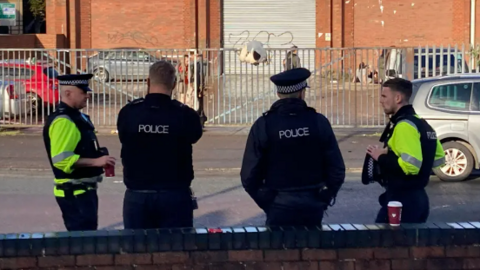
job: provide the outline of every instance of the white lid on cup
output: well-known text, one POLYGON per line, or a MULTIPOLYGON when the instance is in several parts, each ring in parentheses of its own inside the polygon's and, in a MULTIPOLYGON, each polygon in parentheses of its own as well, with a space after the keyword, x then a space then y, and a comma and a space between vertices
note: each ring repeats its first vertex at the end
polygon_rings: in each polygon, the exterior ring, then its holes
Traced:
POLYGON ((388 203, 388 207, 401 207, 403 206, 401 202, 397 201, 391 201, 388 203))

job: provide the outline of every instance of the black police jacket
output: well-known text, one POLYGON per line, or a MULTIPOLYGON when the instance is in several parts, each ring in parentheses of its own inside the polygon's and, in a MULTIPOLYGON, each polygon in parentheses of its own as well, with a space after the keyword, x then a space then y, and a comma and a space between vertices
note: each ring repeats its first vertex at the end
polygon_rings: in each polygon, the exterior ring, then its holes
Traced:
POLYGON ((122 145, 121 154, 124 176, 124 182, 127 188, 135 190, 152 190, 189 188, 194 176, 192 158, 192 145, 201 138, 203 131, 199 116, 194 110, 164 94, 147 94, 145 98, 132 101, 121 109, 118 116, 117 125, 119 138, 122 145))
POLYGON ((54 167, 52 162, 49 132, 50 126, 57 117, 66 117, 73 121, 80 132, 81 138, 75 149, 74 153, 80 156, 80 158, 97 158, 103 155, 99 150, 99 146, 94 127, 87 115, 83 114, 86 117, 84 118, 79 110, 70 107, 61 101, 57 110, 48 116, 46 123, 43 130, 43 137, 49 161, 56 179, 77 179, 88 178, 98 176, 104 172, 104 168, 92 167, 88 167, 76 168, 70 175, 54 167))
POLYGON ((429 181, 435 157, 437 146, 437 140, 436 136, 428 136, 428 134, 435 134, 435 130, 423 119, 416 117, 416 113, 414 109, 410 104, 401 108, 396 114, 391 117, 390 122, 386 127, 379 141, 384 142, 384 147, 387 147, 389 141, 394 131, 397 124, 401 121, 409 121, 415 126, 420 134, 421 149, 423 160, 418 174, 414 175, 406 175, 403 171, 398 162, 399 157, 390 149, 386 155, 379 156, 378 163, 382 179, 382 183, 388 192, 399 192, 422 189, 426 187, 429 181))
POLYGON ((345 174, 345 165, 333 131, 327 118, 308 107, 304 100, 290 98, 277 100, 269 110, 253 124, 248 137, 243 159, 241 171, 241 181, 246 191, 253 197, 260 188, 270 189, 280 191, 311 189, 326 186, 334 198, 344 182, 345 174))

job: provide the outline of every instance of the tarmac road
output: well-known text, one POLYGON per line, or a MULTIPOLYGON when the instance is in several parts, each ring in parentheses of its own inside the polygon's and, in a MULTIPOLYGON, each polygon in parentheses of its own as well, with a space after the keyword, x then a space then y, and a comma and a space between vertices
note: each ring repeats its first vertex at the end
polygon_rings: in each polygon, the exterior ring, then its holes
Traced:
MULTIPOLYGON (((48 167, 41 137, 34 134, 18 136, 0 136, 0 233, 10 233, 52 231, 65 231, 61 215, 52 193, 52 175, 48 167)), ((199 200, 199 210, 195 211, 195 226, 209 227, 263 225, 265 217, 262 212, 249 197, 240 185, 239 170, 246 138, 245 132, 238 132, 234 135, 220 135, 214 132, 207 132, 194 149, 195 178, 193 187, 199 200)), ((360 171, 365 155, 365 148, 369 144, 378 142, 378 137, 364 134, 336 134, 349 171, 346 181, 337 199, 337 203, 330 209, 324 219, 325 223, 373 223, 379 206, 376 200, 383 190, 376 184, 365 186, 360 183, 360 171)), ((476 221, 480 215, 480 181, 475 179, 460 183, 444 183, 433 177, 428 189, 430 197, 431 209, 430 221, 445 221, 449 222, 476 221)), ((122 181, 120 164, 116 170, 117 177, 106 178, 99 189, 100 204, 99 221, 99 228, 106 229, 122 228, 122 207, 125 188, 122 181)), ((108 147, 117 158, 120 149, 116 136, 100 136, 100 143, 108 147)))
MULTIPOLYGON (((45 231, 64 231, 61 214, 52 193, 51 176, 45 172, 37 173, 16 172, 7 174, 0 174, 1 179, 0 198, 0 233, 40 232, 45 231)), ((263 226, 265 219, 264 214, 254 203, 240 185, 240 181, 237 172, 198 172, 193 187, 199 200, 199 210, 195 210, 195 227, 248 226, 263 226)), ((480 181, 473 181, 462 183, 443 183, 433 178, 428 190, 431 201, 431 210, 430 221, 445 221, 450 222, 477 221, 480 214, 480 199, 478 195, 480 191, 480 181)), ((328 212, 323 222, 330 223, 355 223, 370 224, 374 222, 376 212, 379 207, 377 199, 382 190, 378 185, 365 186, 361 184, 358 173, 349 173, 346 182, 338 195, 337 202, 328 212)), ((121 177, 105 178, 99 190, 99 229, 123 229, 122 216, 123 195, 125 190, 121 177)))

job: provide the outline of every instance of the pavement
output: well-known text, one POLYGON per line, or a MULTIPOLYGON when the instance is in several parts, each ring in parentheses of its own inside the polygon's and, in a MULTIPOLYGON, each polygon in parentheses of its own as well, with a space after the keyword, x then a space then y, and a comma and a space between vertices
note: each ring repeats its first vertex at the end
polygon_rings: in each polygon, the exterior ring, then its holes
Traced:
MULTIPOLYGON (((42 139, 36 131, 26 134, 0 135, 0 233, 40 232, 45 231, 65 231, 61 214, 52 193, 52 174, 48 165, 42 139)), ((199 209, 195 211, 195 227, 252 226, 264 225, 265 216, 241 187, 239 173, 247 132, 243 128, 236 131, 219 128, 223 131, 207 130, 204 136, 194 148, 194 157, 195 179, 192 185, 199 200, 199 209)), ((377 200, 382 191, 381 187, 376 184, 365 186, 360 183, 360 171, 368 144, 378 143, 378 134, 358 131, 353 132, 349 131, 336 131, 337 137, 348 171, 345 183, 338 195, 336 204, 329 209, 324 219, 324 223, 373 223, 379 207, 377 200)), ((427 191, 430 197, 431 210, 430 221, 458 222, 463 221, 476 221, 480 215, 480 181, 474 178, 469 181, 458 183, 444 183, 433 177, 427 191)), ((122 214, 122 207, 125 188, 122 181, 121 167, 117 165, 115 178, 106 178, 99 189, 99 229, 123 229, 122 214)), ((101 144, 109 148, 114 156, 119 157, 120 146, 116 135, 102 135, 98 136, 101 144)))

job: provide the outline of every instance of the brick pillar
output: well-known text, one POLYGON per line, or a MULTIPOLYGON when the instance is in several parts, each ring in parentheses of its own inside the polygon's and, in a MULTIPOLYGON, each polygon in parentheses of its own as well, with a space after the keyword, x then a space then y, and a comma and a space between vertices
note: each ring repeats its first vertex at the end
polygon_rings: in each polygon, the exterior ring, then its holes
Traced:
POLYGON ((331 47, 331 41, 326 41, 326 35, 332 33, 331 24, 331 0, 316 0, 316 36, 317 40, 316 45, 317 48, 327 47, 331 47))
POLYGON ((332 47, 343 47, 344 45, 344 4, 345 0, 332 0, 332 47))
POLYGON ((47 0, 46 3, 46 33, 49 34, 56 34, 56 16, 55 12, 56 8, 56 1, 54 0, 47 0))
POLYGON ((222 15, 222 0, 209 0, 209 13, 207 17, 209 28, 209 33, 208 33, 210 44, 209 44, 211 48, 219 48, 222 46, 223 34, 222 30, 223 26, 222 15))
POLYGON ((208 15, 209 11, 209 4, 210 0, 197 0, 198 5, 197 10, 197 23, 196 21, 197 26, 198 44, 198 48, 207 48, 209 44, 208 35, 209 35, 208 31, 209 31, 208 15))
POLYGON ((183 16, 185 24, 184 32, 184 36, 186 48, 187 49, 195 48, 197 46, 196 41, 196 35, 199 33, 196 33, 196 1, 198 0, 183 0, 184 4, 183 16))
MULTIPOLYGON (((54 3, 53 16, 52 22, 53 21, 53 25, 54 29, 52 33, 62 34, 66 36, 67 36, 68 29, 67 16, 67 0, 48 0, 53 3, 54 3)), ((47 11, 47 26, 48 24, 48 9, 47 11)), ((47 32, 48 34, 48 29, 47 32)))
POLYGON ((354 47, 354 14, 355 0, 354 0, 345 1, 343 16, 344 22, 343 37, 344 43, 344 47, 354 47))
POLYGON ((79 35, 80 43, 80 47, 83 48, 91 48, 91 43, 92 45, 91 38, 91 0, 81 0, 80 12, 79 13, 80 31, 80 37, 79 35))

